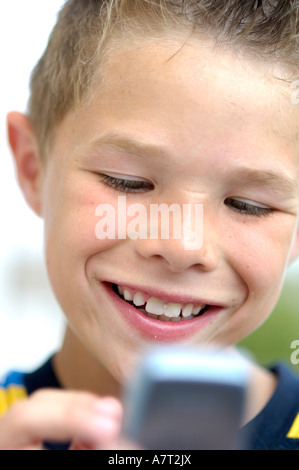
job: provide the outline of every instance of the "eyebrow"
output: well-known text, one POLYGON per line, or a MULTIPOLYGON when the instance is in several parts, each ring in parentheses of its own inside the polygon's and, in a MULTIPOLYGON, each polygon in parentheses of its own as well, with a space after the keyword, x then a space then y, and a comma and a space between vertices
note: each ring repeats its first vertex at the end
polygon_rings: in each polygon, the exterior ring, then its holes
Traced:
MULTIPOLYGON (((231 173, 232 178, 238 181, 254 185, 264 185, 275 191, 283 192, 288 197, 295 197, 298 190, 298 185, 296 180, 283 173, 279 173, 270 169, 262 169, 247 167, 234 169, 231 173)), ((159 145, 143 140, 121 134, 111 131, 104 134, 93 143, 93 148, 97 148, 103 146, 108 146, 113 147, 117 150, 124 151, 134 156, 141 157, 143 153, 156 151, 160 153, 164 150, 159 145)))
POLYGON ((249 168, 240 168, 233 170, 231 174, 233 178, 241 182, 246 182, 246 184, 259 185, 264 185, 275 191, 279 191, 284 193, 288 196, 295 196, 298 189, 298 185, 296 180, 283 173, 279 173, 270 169, 263 169, 249 168))
POLYGON ((152 151, 161 152, 161 148, 159 145, 143 140, 132 137, 128 137, 114 132, 109 132, 104 134, 98 139, 93 143, 92 147, 97 148, 103 146, 108 146, 113 147, 117 150, 124 151, 135 156, 141 156, 141 153, 152 151))

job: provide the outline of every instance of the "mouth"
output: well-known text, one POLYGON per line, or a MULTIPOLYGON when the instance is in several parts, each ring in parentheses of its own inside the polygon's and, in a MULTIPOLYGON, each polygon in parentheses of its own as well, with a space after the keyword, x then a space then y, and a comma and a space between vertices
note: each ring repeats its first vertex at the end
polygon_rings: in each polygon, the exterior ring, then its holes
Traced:
POLYGON ((118 314, 128 327, 134 331, 141 337, 147 341, 170 342, 181 341, 186 340, 198 334, 198 332, 213 322, 216 316, 224 311, 224 307, 203 301, 192 297, 184 298, 178 295, 169 295, 158 291, 150 290, 146 292, 137 287, 127 286, 104 281, 99 283, 107 293, 111 300, 118 314))
POLYGON ((164 301, 156 297, 125 287, 119 286, 115 284, 112 284, 112 289, 120 298, 134 307, 140 312, 148 317, 161 321, 169 321, 173 322, 188 321, 205 314, 211 306, 193 303, 181 303, 164 301))

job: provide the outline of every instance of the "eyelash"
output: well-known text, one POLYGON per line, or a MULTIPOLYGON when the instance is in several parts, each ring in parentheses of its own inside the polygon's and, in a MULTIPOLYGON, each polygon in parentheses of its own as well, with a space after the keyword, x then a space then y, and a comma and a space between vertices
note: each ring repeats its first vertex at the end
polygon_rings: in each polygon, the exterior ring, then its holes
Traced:
MULTIPOLYGON (((101 181, 108 186, 119 191, 129 193, 143 193, 154 189, 154 186, 150 183, 145 181, 131 180, 121 179, 106 175, 102 175, 101 181)), ((228 198, 224 201, 226 205, 231 207, 235 211, 245 215, 260 217, 266 217, 270 215, 275 211, 271 208, 265 208, 253 205, 237 199, 232 198, 228 198)))
POLYGON ((272 214, 275 211, 271 208, 265 208, 257 206, 253 204, 249 204, 237 199, 231 198, 229 198, 225 200, 226 205, 230 205, 233 209, 234 210, 242 214, 259 217, 266 217, 272 214))
POLYGON ((146 192, 153 189, 155 187, 150 183, 145 181, 131 180, 121 179, 113 177, 106 175, 100 180, 105 184, 112 188, 113 188, 122 192, 133 193, 141 193, 146 192))

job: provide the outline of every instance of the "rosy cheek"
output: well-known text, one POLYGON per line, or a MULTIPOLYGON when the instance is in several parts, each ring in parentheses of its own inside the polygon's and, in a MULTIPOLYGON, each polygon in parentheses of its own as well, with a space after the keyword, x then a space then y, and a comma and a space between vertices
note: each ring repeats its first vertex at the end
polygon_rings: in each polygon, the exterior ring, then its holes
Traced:
POLYGON ((98 187, 91 184, 88 191, 78 191, 74 190, 68 194, 64 209, 65 219, 62 223, 65 227, 66 231, 70 234, 71 238, 70 244, 80 252, 90 255, 106 250, 113 246, 119 241, 117 237, 117 208, 114 199, 105 191, 99 191, 98 187), (115 231, 112 226, 112 233, 106 234, 107 228, 101 221, 106 219, 105 214, 98 215, 98 207, 107 204, 111 208, 112 212, 116 214, 115 220, 115 231), (98 235, 97 227, 101 224, 105 237, 100 238, 98 235))
POLYGON ((277 290, 280 287, 285 268, 285 263, 290 245, 292 232, 290 224, 281 224, 280 219, 273 219, 273 223, 269 220, 260 221, 259 226, 248 223, 238 227, 238 231, 231 228, 229 241, 225 247, 230 265, 238 275, 245 285, 249 295, 253 293, 261 296, 277 290))

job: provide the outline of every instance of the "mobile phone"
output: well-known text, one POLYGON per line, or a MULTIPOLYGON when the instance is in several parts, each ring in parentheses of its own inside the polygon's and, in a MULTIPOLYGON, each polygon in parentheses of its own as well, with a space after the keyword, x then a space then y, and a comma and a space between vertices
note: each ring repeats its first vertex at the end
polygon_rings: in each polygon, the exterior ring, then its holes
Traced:
POLYGON ((236 356, 228 353, 211 352, 169 347, 153 349, 145 355, 134 378, 125 390, 123 434, 140 445, 143 449, 154 450, 195 450, 228 450, 239 449, 243 446, 238 440, 238 431, 240 427, 246 398, 246 390, 249 377, 245 362, 236 356))

